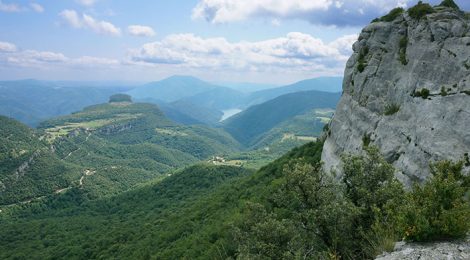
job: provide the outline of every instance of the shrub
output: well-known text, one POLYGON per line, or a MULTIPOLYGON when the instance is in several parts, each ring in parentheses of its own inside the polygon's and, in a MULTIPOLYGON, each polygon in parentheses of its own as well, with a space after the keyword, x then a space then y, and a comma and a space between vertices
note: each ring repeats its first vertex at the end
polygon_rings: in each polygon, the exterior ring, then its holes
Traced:
POLYGON ((385 110, 384 115, 388 116, 392 115, 396 113, 400 110, 400 106, 396 104, 390 104, 385 107, 385 110))
POLYGON ((345 187, 345 197, 354 204, 359 211, 355 220, 355 226, 352 231, 362 252, 361 259, 372 258, 385 250, 389 250, 393 249, 394 244, 399 238, 399 218, 405 192, 402 185, 394 176, 395 169, 383 158, 376 147, 365 148, 366 156, 351 156, 343 158, 343 163, 344 175, 342 181, 345 187))
POLYGON ((443 161, 431 166, 432 176, 424 186, 415 186, 413 191, 408 196, 408 201, 403 214, 405 239, 415 241, 429 241, 447 239, 452 239, 465 237, 470 228, 470 204, 468 200, 465 196, 470 188, 469 177, 462 175, 463 162, 453 163, 449 161, 443 161))
POLYGON ((407 65, 408 63, 408 61, 406 57, 408 41, 408 37, 406 36, 404 36, 400 39, 399 44, 399 58, 400 62, 404 65, 407 65))
POLYGON ((380 21, 389 22, 393 21, 404 12, 404 9, 400 7, 392 9, 387 15, 386 15, 380 18, 380 21))
POLYGON ((435 12, 431 5, 424 3, 421 1, 419 1, 418 4, 413 7, 411 7, 408 11, 409 16, 415 19, 420 19, 428 14, 435 12))
POLYGON ((430 91, 428 89, 424 88, 423 89, 415 91, 412 95, 414 97, 420 97, 424 99, 427 99, 429 97, 430 93, 430 91))
POLYGON ((441 96, 447 96, 448 94, 444 86, 442 87, 441 88, 441 93, 440 91, 441 96))
POLYGON ((360 73, 362 73, 367 65, 366 60, 365 62, 365 57, 369 52, 369 48, 366 46, 362 48, 359 53, 358 63, 358 67, 357 68, 360 73))
POLYGON ((452 0, 444 0, 439 6, 447 7, 452 8, 458 10, 460 10, 459 6, 452 0))
POLYGON ((364 147, 368 147, 371 141, 371 135, 369 134, 364 134, 362 138, 363 146, 364 147))
POLYGON ((427 99, 429 97, 430 93, 430 91, 428 89, 424 88, 421 90, 421 96, 423 99, 427 99))

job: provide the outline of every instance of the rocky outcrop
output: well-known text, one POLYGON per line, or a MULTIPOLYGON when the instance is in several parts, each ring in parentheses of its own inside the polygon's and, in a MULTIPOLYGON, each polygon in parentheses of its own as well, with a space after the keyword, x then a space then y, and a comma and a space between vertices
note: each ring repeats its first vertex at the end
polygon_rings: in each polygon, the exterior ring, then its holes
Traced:
POLYGON ((449 259, 454 260, 463 260, 470 259, 470 239, 463 241, 448 242, 432 243, 412 244, 406 244, 402 242, 397 243, 394 252, 384 254, 375 258, 378 260, 416 260, 420 259, 447 260, 449 259))
POLYGON ((419 19, 411 18, 405 11, 390 22, 377 21, 364 28, 353 47, 354 53, 347 62, 343 85, 343 94, 331 123, 329 133, 325 143, 322 159, 326 168, 340 170, 340 156, 345 153, 357 154, 362 152, 364 145, 374 145, 378 147, 387 160, 398 169, 397 177, 405 183, 425 180, 429 174, 429 163, 445 159, 458 160, 463 159, 467 161, 467 171, 470 164, 467 157, 470 152, 470 22, 464 12, 445 7, 435 7, 434 12, 419 19))

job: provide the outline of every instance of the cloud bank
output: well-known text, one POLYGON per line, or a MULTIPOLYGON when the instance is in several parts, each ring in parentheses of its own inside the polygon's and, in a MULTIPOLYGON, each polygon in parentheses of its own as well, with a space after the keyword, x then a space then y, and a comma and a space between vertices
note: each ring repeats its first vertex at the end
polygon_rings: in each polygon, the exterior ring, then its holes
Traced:
POLYGON ((204 19, 212 23, 226 23, 240 21, 251 18, 264 17, 274 19, 300 19, 308 21, 314 24, 345 26, 361 25, 368 22, 374 17, 382 15, 393 8, 398 6, 405 7, 415 0, 309 0, 291 0, 287 1, 281 0, 201 0, 192 11, 192 17, 195 19, 204 19))
POLYGON ((296 32, 291 32, 284 37, 276 38, 263 41, 251 42, 244 41, 232 43, 223 38, 203 38, 190 34, 177 34, 168 36, 160 41, 145 44, 139 49, 131 50, 129 54, 131 62, 149 65, 169 65, 195 69, 207 69, 224 71, 252 71, 275 72, 302 72, 315 71, 326 74, 341 74, 345 63, 352 51, 351 46, 357 39, 356 35, 345 36, 328 43, 307 34, 296 32))
POLYGON ((66 23, 74 28, 79 28, 90 29, 96 33, 102 35, 117 36, 121 36, 121 29, 109 22, 103 21, 99 21, 89 15, 85 14, 80 15, 74 10, 67 10, 62 11, 59 15, 66 23))

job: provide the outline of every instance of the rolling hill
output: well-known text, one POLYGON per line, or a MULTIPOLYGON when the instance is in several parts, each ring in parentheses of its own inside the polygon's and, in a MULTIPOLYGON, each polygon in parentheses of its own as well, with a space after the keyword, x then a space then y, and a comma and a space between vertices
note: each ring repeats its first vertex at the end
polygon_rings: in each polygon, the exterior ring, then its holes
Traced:
POLYGON ((223 128, 241 143, 247 146, 254 145, 254 142, 262 137, 262 135, 286 120, 305 113, 310 110, 317 108, 335 108, 340 97, 340 93, 331 93, 316 91, 307 91, 283 95, 272 100, 266 102, 262 104, 253 106, 242 112, 224 121, 223 128))

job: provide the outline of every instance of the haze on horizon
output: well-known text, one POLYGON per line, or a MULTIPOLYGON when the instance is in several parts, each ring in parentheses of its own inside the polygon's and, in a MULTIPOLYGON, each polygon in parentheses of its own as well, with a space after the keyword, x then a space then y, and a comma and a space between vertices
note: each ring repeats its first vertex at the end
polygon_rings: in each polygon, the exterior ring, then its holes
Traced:
MULTIPOLYGON (((150 1, 135 3, 127 1, 105 0, 70 0, 62 1, 0 0, 0 80, 12 80, 30 78, 46 80, 100 81, 104 80, 144 82, 158 80, 174 75, 189 75, 213 82, 251 82, 281 85, 309 78, 324 76, 342 76, 345 63, 352 52, 351 47, 362 27, 376 17, 383 15, 396 6, 413 6, 417 0, 317 0, 313 1, 299 0, 286 1, 276 0, 241 0, 235 1, 213 0, 193 0, 175 3, 167 1, 150 1)), ((458 0, 458 4, 464 9, 470 9, 470 1, 458 0)), ((435 4, 441 1, 423 1, 435 4)))

